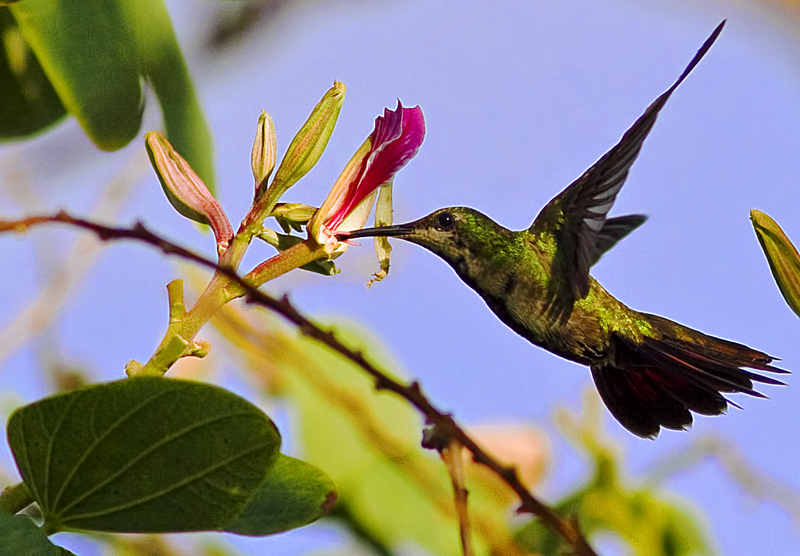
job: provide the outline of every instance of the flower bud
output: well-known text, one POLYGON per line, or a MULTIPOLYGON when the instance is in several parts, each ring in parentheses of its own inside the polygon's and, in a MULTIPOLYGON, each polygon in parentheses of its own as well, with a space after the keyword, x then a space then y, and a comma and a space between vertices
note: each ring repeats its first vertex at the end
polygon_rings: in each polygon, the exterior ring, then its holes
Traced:
POLYGON ((274 168, 276 160, 277 144, 276 133, 273 120, 265 111, 262 111, 258 121, 258 126, 251 154, 251 165, 256 187, 256 197, 260 196, 266 189, 267 181, 274 168))
POLYGON ((273 210, 270 216, 304 224, 312 217, 317 210, 317 208, 303 203, 278 203, 273 210))
POLYGON ((346 90, 345 85, 339 82, 334 82, 334 84, 315 107, 306 122, 291 142, 277 172, 270 189, 274 189, 272 197, 276 199, 280 198, 280 194, 289 188, 311 170, 318 160, 326 147, 335 126, 344 98, 346 90))
POLYGON ((226 250, 233 235, 232 227, 223 209, 185 159, 178 154, 166 138, 160 132, 152 131, 145 135, 146 148, 152 164, 168 200, 179 213, 194 221, 210 225, 215 235, 219 254, 226 250))
POLYGON ((795 313, 800 317, 800 256, 797 250, 775 221, 765 214, 754 209, 749 213, 759 242, 764 252, 775 280, 786 302, 795 313))

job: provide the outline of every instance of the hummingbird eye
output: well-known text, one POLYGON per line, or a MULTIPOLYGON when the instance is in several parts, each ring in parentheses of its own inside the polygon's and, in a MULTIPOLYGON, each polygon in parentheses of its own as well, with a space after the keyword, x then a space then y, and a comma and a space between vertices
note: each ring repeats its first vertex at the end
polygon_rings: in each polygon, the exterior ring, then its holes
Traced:
POLYGON ((436 221, 437 226, 439 229, 446 230, 452 227, 455 223, 455 219, 453 215, 449 212, 442 212, 437 216, 436 221))

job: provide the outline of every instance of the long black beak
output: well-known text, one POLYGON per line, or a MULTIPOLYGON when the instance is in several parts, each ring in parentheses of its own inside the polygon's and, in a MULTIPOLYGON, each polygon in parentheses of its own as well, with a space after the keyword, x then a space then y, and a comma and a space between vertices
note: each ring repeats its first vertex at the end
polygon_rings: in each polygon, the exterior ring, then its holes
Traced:
POLYGON ((357 239, 356 238, 381 236, 392 237, 401 237, 412 232, 414 228, 408 224, 402 224, 400 225, 366 228, 347 232, 343 231, 336 234, 337 240, 357 239))

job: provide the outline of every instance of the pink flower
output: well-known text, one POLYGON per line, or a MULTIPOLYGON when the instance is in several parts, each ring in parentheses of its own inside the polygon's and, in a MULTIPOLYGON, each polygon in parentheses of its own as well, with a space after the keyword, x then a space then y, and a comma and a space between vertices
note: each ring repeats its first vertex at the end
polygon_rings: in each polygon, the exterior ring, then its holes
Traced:
POLYGON ((346 249, 346 245, 338 241, 335 236, 335 232, 359 229, 365 225, 379 187, 391 184, 396 173, 416 155, 424 139, 425 131, 424 118, 420 107, 404 108, 399 100, 396 110, 385 109, 384 115, 376 118, 373 132, 349 162, 337 180, 330 194, 308 225, 310 236, 323 245, 331 256, 338 255, 346 249))

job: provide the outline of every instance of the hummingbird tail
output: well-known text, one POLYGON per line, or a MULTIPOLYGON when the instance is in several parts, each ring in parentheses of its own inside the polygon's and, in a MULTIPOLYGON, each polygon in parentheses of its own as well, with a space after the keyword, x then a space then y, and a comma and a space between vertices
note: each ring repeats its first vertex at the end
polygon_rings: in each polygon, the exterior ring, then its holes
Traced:
POLYGON ((692 412, 705 415, 717 415, 725 412, 729 404, 741 407, 723 397, 723 393, 742 393, 758 397, 767 397, 754 390, 754 382, 783 385, 781 381, 744 369, 746 368, 776 373, 789 372, 770 365, 774 358, 744 345, 709 336, 655 315, 646 315, 660 333, 658 338, 646 338, 642 344, 616 336, 616 354, 615 363, 592 367, 593 378, 603 401, 614 416, 623 426, 638 436, 652 438, 657 436, 661 426, 682 431, 693 423, 692 412))

